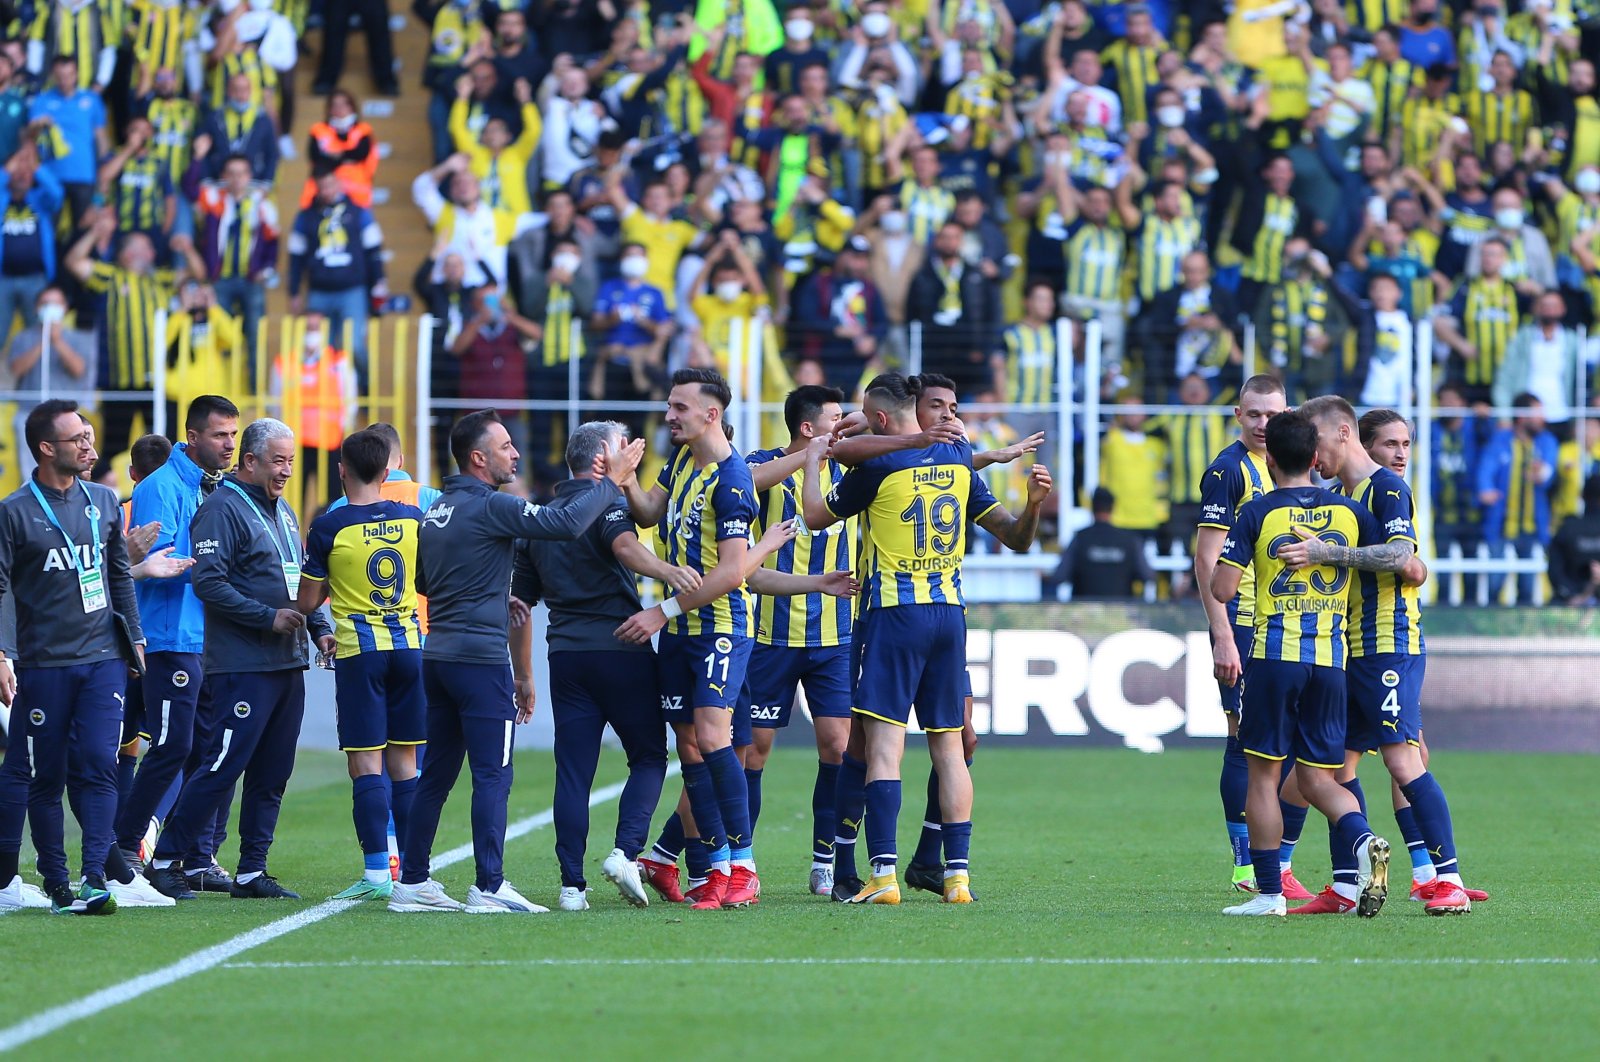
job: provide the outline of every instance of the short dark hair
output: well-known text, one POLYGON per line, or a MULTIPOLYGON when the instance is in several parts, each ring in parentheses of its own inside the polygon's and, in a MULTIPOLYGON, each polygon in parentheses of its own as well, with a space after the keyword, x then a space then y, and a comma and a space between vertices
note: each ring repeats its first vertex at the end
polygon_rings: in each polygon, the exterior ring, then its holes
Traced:
POLYGON ((824 405, 831 403, 842 404, 845 397, 843 391, 837 388, 821 385, 804 385, 790 392, 785 401, 784 416, 786 426, 791 436, 797 435, 801 424, 815 419, 824 405))
POLYGON ((65 413, 77 413, 79 409, 77 401, 62 399, 51 399, 38 404, 29 413, 25 422, 25 440, 30 452, 37 463, 42 463, 39 446, 46 441, 53 441, 54 420, 65 413))
POLYGON ((238 420, 241 415, 236 405, 226 397, 207 394, 196 397, 191 401, 185 416, 185 429, 198 432, 203 431, 212 415, 238 420))
POLYGON ((130 461, 131 473, 135 479, 143 479, 167 462, 173 448, 171 441, 161 434, 147 434, 135 441, 130 448, 130 461))
POLYGON ((722 374, 711 368, 684 368, 675 372, 671 379, 672 387, 698 385, 701 394, 714 400, 725 411, 733 400, 730 386, 722 374))
POLYGON ((1266 432, 1266 448, 1279 472, 1287 476, 1297 476, 1307 472, 1315 460, 1318 436, 1317 428, 1311 417, 1298 409, 1279 414, 1268 421, 1266 432))
POLYGON ((865 397, 903 411, 913 406, 923 390, 921 377, 908 377, 896 372, 882 373, 869 382, 865 390, 865 397))
POLYGON ((97 458, 90 472, 90 481, 99 484, 105 485, 104 480, 109 476, 115 473, 115 469, 109 456, 102 456, 97 458))
POLYGON ((945 389, 955 393, 957 389, 954 381, 950 377, 937 373, 925 372, 911 378, 916 393, 919 397, 929 389, 934 388, 945 389))
POLYGON ((253 166, 248 156, 240 153, 231 153, 223 159, 221 166, 217 172, 225 171, 228 166, 236 161, 244 163, 253 173, 253 166))
POLYGON ((386 476, 390 447, 389 441, 380 433, 368 427, 348 436, 342 441, 339 452, 339 462, 356 479, 365 485, 379 482, 386 476))
POLYGON ((490 425, 501 423, 501 419, 494 409, 485 409, 462 416, 453 426, 450 433, 450 451, 459 469, 465 473, 470 464, 470 454, 479 447, 490 425))
POLYGON ((377 433, 385 439, 389 446, 391 457, 401 452, 403 448, 401 437, 397 428, 393 425, 386 422, 378 422, 368 425, 367 430, 377 433))
POLYGON ((1513 398, 1512 407, 1518 409, 1524 409, 1541 404, 1540 400, 1537 396, 1530 392, 1523 392, 1518 394, 1513 398))
POLYGON ((1360 417, 1358 423, 1358 433, 1361 444, 1364 448, 1371 446, 1380 429, 1396 422, 1405 423, 1405 418, 1396 410, 1385 408, 1371 409, 1360 417))
POLYGON ((1109 489, 1103 486, 1097 486, 1093 492, 1091 499, 1091 511, 1095 514, 1109 513, 1113 510, 1115 502, 1115 496, 1109 489))

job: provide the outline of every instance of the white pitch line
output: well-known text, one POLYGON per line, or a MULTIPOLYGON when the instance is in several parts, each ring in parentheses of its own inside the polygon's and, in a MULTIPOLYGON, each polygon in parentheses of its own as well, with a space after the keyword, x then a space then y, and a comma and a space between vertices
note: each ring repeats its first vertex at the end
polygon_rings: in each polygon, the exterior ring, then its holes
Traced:
POLYGON ((1294 965, 1344 966, 1396 965, 1401 966, 1600 966, 1600 958, 1568 957, 1497 958, 1428 958, 1208 957, 862 957, 842 958, 806 957, 610 958, 534 958, 523 960, 360 960, 260 962, 227 962, 222 968, 230 970, 273 970, 402 967, 448 968, 505 967, 644 967, 717 965, 734 966, 851 966, 856 965, 907 966, 985 965, 990 966, 1044 967, 1294 965))
MULTIPOLYGON (((41 1012, 0 1031, 0 1054, 9 1051, 147 994, 223 965, 235 956, 361 905, 361 901, 329 900, 314 907, 277 920, 191 954, 168 965, 41 1012)), ((553 822, 553 807, 509 825, 506 836, 507 843, 553 822)), ((473 857, 470 842, 434 857, 431 865, 437 871, 473 857)), ((626 783, 618 782, 590 793, 590 808, 619 796, 626 783)), ((668 767, 668 779, 678 773, 680 764, 674 760, 668 767)))

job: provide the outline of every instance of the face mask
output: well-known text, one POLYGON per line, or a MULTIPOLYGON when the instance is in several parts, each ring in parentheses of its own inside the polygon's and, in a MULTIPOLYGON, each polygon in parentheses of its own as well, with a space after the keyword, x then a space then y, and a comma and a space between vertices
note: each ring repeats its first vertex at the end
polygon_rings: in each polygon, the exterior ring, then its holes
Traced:
POLYGON ((571 274, 576 272, 580 265, 581 260, 579 255, 568 253, 553 255, 552 264, 554 269, 571 274))
POLYGON ((273 0, 249 0, 249 5, 252 10, 259 12, 272 10, 273 6, 273 0))
POLYGON ((792 39, 799 41, 809 40, 813 35, 814 27, 809 19, 794 19, 785 22, 785 32, 792 39))
POLYGON ((621 271, 624 276, 631 279, 637 279, 643 277, 648 270, 648 259, 643 256, 630 256, 623 259, 621 263, 621 271))
POLYGON ((1503 229, 1514 229, 1522 227, 1524 218, 1522 210, 1513 208, 1495 210, 1495 221, 1497 226, 1503 229))
POLYGON ((891 27, 891 20, 889 15, 879 12, 873 12, 865 15, 861 22, 861 27, 869 38, 879 38, 887 36, 891 27))
POLYGON ((880 226, 885 233, 894 234, 901 234, 907 231, 908 221, 906 214, 900 211, 889 211, 880 216, 880 226))
POLYGON ((489 294, 484 296, 483 301, 483 309, 491 318, 498 319, 501 313, 501 303, 499 294, 489 294))
POLYGON ((329 119, 329 123, 334 129, 342 134, 348 132, 353 126, 356 120, 356 116, 352 114, 341 117, 329 119))
POLYGON ((722 302, 731 303, 738 299, 743 292, 743 284, 738 281, 724 281, 715 285, 715 294, 722 302))
POLYGON ((64 319, 65 307, 60 304, 52 303, 40 307, 38 311, 38 317, 41 323, 45 325, 57 323, 64 319))
POLYGON ((1175 128, 1183 126, 1186 112, 1184 108, 1177 106, 1164 106, 1157 109, 1156 113, 1159 124, 1166 128, 1175 128))
POLYGON ((320 351, 323 345, 323 335, 319 332, 312 332, 308 331, 305 335, 304 340, 304 350, 308 353, 314 354, 320 351))
POLYGON ((1579 173, 1575 180, 1576 190, 1581 194, 1587 195, 1600 193, 1600 172, 1593 170, 1584 170, 1579 173))
POLYGON ((1541 316, 1539 319, 1541 324, 1548 327, 1555 327, 1560 326, 1563 322, 1563 318, 1559 316, 1541 316))
POLYGON ((242 114, 248 111, 250 107, 250 100, 229 100, 228 105, 234 112, 242 114))

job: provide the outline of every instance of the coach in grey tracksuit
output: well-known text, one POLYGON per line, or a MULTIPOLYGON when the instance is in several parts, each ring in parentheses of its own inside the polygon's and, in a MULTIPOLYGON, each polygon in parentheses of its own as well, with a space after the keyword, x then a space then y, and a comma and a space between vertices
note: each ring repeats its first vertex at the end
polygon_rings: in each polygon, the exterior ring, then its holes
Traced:
POLYGON ((143 643, 116 494, 79 478, 94 458, 93 443, 74 403, 57 400, 40 404, 28 417, 25 436, 40 467, 23 487, 0 502, 0 593, 17 598, 16 640, 19 660, 12 711, 12 738, 0 776, 0 889, 16 876, 24 817, 30 820, 44 886, 61 911, 73 908, 65 849, 62 795, 70 771, 82 832, 82 868, 90 886, 103 890, 104 865, 112 844, 117 795, 116 766, 131 643, 143 643))
POLYGON ((396 903, 406 904, 407 887, 426 884, 439 814, 466 757, 473 780, 472 822, 477 878, 468 906, 501 906, 520 911, 531 908, 494 900, 502 885, 507 802, 512 781, 513 724, 532 716, 531 631, 526 623, 513 636, 509 629, 509 594, 515 542, 520 539, 571 540, 588 528, 621 495, 617 486, 633 469, 612 468, 567 505, 544 508, 496 489, 514 479, 518 455, 503 425, 491 410, 466 416, 452 429, 451 448, 462 473, 445 479, 443 493, 427 510, 418 538, 418 590, 429 598, 429 632, 423 650, 423 671, 428 710, 428 755, 403 848, 401 887, 396 890, 396 903))
POLYGON ((201 505, 190 529, 196 557, 191 582, 205 610, 204 671, 213 688, 219 718, 195 777, 187 782, 159 840, 148 875, 160 892, 181 899, 191 895, 175 869, 242 774, 244 781, 240 810, 240 861, 231 893, 235 898, 297 898, 266 873, 268 855, 285 787, 292 772, 304 708, 304 674, 309 662, 305 625, 323 648, 331 648, 333 629, 322 612, 303 618, 295 604, 304 556, 299 525, 282 492, 292 472, 296 446, 292 431, 280 421, 265 419, 251 423, 239 438, 240 466, 201 505))

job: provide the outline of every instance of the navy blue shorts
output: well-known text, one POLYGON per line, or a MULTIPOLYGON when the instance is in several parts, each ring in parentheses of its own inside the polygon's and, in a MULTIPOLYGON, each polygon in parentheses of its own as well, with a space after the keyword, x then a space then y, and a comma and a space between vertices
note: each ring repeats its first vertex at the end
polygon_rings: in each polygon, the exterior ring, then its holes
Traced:
POLYGON ((757 643, 752 650, 747 675, 745 700, 752 726, 767 729, 787 728, 799 686, 803 686, 812 717, 849 718, 851 714, 850 667, 852 647, 848 645, 810 648, 778 647, 757 643))
POLYGON ((669 725, 692 723, 694 709, 710 707, 734 711, 741 701, 753 639, 720 634, 681 635, 664 632, 659 637, 657 668, 663 713, 669 725))
POLYGON ((918 723, 927 732, 959 731, 963 728, 967 684, 965 646, 966 634, 964 609, 960 605, 920 604, 872 609, 864 628, 857 631, 862 644, 855 713, 906 727, 914 704, 918 723))
MULTIPOLYGON (((1232 623, 1231 627, 1241 663, 1248 663, 1253 645, 1254 627, 1232 623)), ((1218 687, 1221 698, 1222 710, 1229 715, 1239 715, 1242 684, 1242 679, 1230 687, 1219 682, 1218 687)), ((1211 634, 1210 639, 1214 648, 1215 638, 1211 634)))
POLYGON ((1425 657, 1391 653, 1351 658, 1348 663, 1348 717, 1345 747, 1351 751, 1376 752, 1380 746, 1404 742, 1419 746, 1421 734, 1420 698, 1425 670, 1425 657))
POLYGON ((389 745, 420 745, 426 742, 426 700, 422 679, 422 655, 419 649, 404 649, 389 651, 372 651, 337 657, 335 662, 336 712, 337 730, 340 747, 345 752, 380 750, 389 745))
POLYGON ((1343 668, 1249 658, 1245 659, 1238 740, 1246 753, 1278 762, 1292 756, 1299 762, 1318 767, 1339 768, 1344 764, 1346 716, 1346 682, 1343 668))

